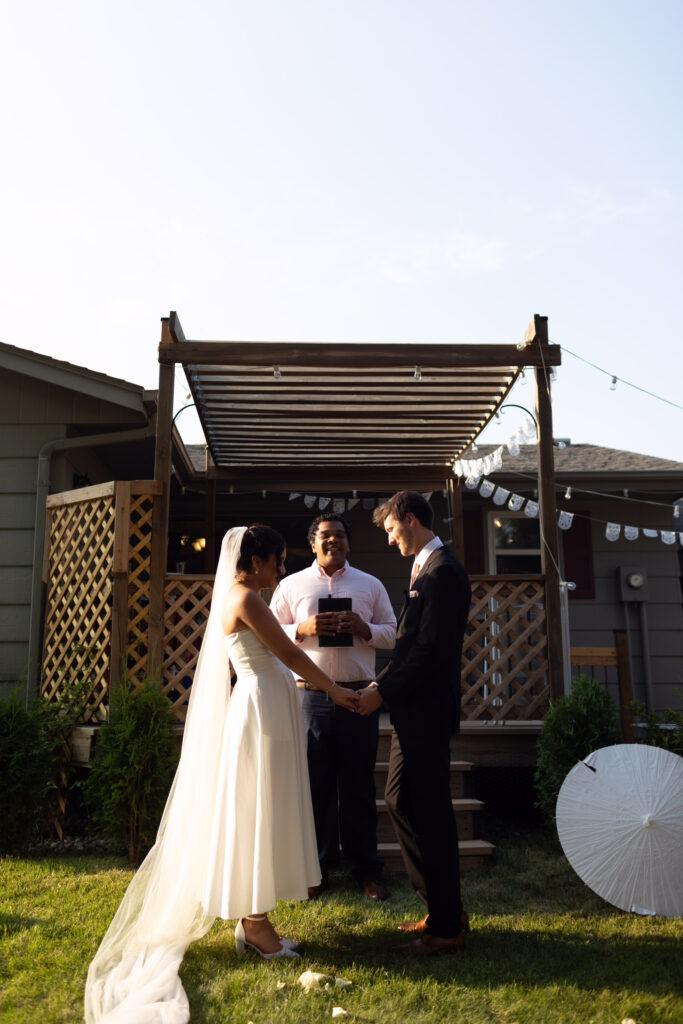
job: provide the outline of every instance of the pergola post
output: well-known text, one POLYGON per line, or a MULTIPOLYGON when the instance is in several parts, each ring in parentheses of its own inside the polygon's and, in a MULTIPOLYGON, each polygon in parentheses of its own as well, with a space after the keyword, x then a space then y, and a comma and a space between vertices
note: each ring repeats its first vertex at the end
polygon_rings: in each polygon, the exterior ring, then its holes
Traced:
POLYGON ((464 564, 465 560, 464 527, 463 520, 462 487, 462 481, 459 476, 455 481, 451 475, 448 481, 448 486, 449 511, 452 521, 453 554, 464 564))
MULTIPOLYGON (((161 685, 162 675, 164 628, 164 587, 167 562, 168 528, 170 500, 170 483, 175 361, 163 360, 160 353, 159 382, 157 405, 154 478, 160 486, 160 493, 154 500, 152 524, 149 619, 148 632, 148 675, 161 685)), ((161 345, 175 341, 168 318, 162 318, 161 345)))
MULTIPOLYGON (((536 403, 539 436, 538 443, 538 471, 541 538, 541 564, 545 580, 546 622, 548 649, 548 664, 551 699, 556 700, 564 696, 564 672, 561 606, 559 556, 553 442, 550 367, 541 365, 535 367, 536 403)), ((544 347, 548 345, 548 317, 535 315, 526 336, 530 348, 536 343, 544 347)))
POLYGON ((204 571, 211 574, 215 569, 217 560, 216 541, 216 479, 209 479, 206 484, 205 503, 205 527, 206 547, 204 551, 204 571))

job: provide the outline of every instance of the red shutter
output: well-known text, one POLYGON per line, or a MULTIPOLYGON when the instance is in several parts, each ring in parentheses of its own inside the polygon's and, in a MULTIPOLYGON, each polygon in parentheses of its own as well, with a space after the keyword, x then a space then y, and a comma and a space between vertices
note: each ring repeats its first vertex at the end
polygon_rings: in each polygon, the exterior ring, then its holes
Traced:
POLYGON ((565 531, 559 531, 562 538, 564 557, 564 574, 566 581, 576 583, 576 589, 569 592, 569 600, 591 600, 595 598, 595 587, 591 530, 591 521, 587 518, 579 518, 579 516, 588 516, 588 511, 575 514, 571 527, 565 531))
POLYGON ((463 509, 463 523, 465 567, 469 574, 478 575, 486 573, 485 547, 484 540, 484 512, 481 506, 463 509))

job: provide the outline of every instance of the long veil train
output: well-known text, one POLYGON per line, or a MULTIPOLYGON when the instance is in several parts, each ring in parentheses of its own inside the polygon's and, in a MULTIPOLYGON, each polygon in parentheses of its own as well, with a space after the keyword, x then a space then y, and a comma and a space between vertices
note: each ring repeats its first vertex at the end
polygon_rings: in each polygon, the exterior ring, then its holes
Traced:
POLYGON ((85 1017, 87 1024, 188 1024, 189 1004, 177 971, 189 944, 206 934, 214 919, 205 914, 200 897, 206 890, 211 829, 216 808, 216 778, 229 694, 229 668, 220 616, 229 590, 234 581, 245 526, 229 530, 223 539, 209 617, 192 686, 180 761, 154 845, 131 882, 88 971, 85 994, 85 1017))

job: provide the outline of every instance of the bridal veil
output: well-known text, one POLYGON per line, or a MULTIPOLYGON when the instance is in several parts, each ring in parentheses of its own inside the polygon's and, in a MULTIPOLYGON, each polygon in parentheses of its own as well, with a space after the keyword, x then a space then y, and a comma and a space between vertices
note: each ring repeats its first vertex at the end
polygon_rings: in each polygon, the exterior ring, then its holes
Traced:
POLYGON ((190 1007, 177 972, 188 945, 205 934, 214 920, 205 913, 200 898, 206 890, 211 830, 216 800, 216 778, 229 692, 229 667, 221 620, 228 591, 234 582, 245 526, 229 530, 222 542, 210 611, 192 686, 180 760, 154 845, 134 877, 89 968, 85 993, 85 1017, 87 1024, 188 1024, 190 1007))

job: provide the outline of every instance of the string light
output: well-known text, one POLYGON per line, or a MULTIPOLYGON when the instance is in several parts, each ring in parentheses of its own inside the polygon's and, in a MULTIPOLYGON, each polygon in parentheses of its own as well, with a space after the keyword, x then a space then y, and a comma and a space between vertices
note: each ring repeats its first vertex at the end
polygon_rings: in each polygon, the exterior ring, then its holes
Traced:
POLYGON ((567 486, 567 488, 564 496, 565 500, 570 500, 571 498, 571 494, 572 490, 571 486, 567 486))
POLYGON ((416 366, 414 372, 414 380, 417 381, 421 381, 422 379, 422 374, 420 366, 416 366))
POLYGON ((610 388, 611 391, 616 391, 617 385, 617 377, 613 375, 611 379, 610 388))
POLYGON ((673 407, 683 410, 683 406, 679 404, 647 390, 622 378, 618 378, 610 372, 600 367, 562 345, 562 352, 568 354, 592 367, 594 369, 612 378, 615 383, 613 391, 616 387, 617 378, 623 384, 673 407))
POLYGON ((273 375, 275 379, 280 379, 282 375, 280 367, 277 364, 275 367, 274 365, 273 375))

